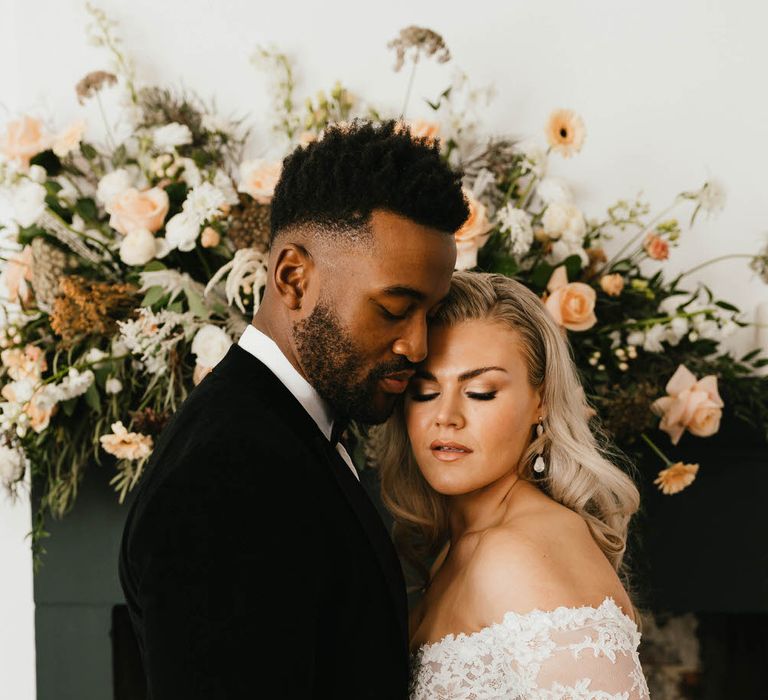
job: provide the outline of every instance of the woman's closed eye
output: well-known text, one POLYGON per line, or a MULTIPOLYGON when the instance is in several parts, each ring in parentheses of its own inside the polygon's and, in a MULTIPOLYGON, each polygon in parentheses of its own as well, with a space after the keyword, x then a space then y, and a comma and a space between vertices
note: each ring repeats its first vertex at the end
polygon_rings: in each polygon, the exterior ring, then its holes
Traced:
MULTIPOLYGON (((466 396, 474 400, 488 401, 494 399, 498 393, 495 389, 494 391, 484 392, 466 392, 466 396)), ((424 402, 429 401, 439 396, 439 393, 417 393, 415 392, 411 394, 411 399, 415 401, 424 402)))

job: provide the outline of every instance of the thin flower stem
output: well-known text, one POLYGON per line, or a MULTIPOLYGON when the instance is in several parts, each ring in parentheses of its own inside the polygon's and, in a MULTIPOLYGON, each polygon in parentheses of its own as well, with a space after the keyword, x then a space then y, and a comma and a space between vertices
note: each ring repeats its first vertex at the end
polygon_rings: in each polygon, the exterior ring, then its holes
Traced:
POLYGON ((600 333, 623 328, 641 328, 669 322, 676 318, 690 318, 695 316, 712 312, 716 312, 716 308, 708 308, 690 312, 680 312, 676 314, 658 317, 643 319, 638 321, 634 321, 615 324, 605 326, 600 329, 600 333))
POLYGON ((116 142, 113 136, 103 105, 101 98, 99 93, 97 91, 96 97, 102 119, 103 120, 110 149, 115 151, 116 147, 116 142))
POLYGON ((649 439, 645 432, 641 433, 641 437, 650 447, 663 461, 666 467, 672 466, 672 461, 668 459, 664 453, 649 439))
POLYGON ((678 197, 673 203, 663 210, 646 225, 634 236, 604 265, 596 272, 596 276, 602 274, 605 270, 610 270, 611 266, 621 259, 622 254, 638 240, 647 233, 673 209, 678 203, 678 197))
POLYGON ((412 69, 410 75, 405 97, 400 117, 401 121, 405 121, 405 116, 413 84, 418 61, 418 52, 414 57, 412 69))
POLYGON ((751 254, 728 254, 726 255, 720 256, 695 266, 686 271, 679 274, 676 279, 677 282, 684 277, 709 265, 723 260, 735 258, 748 258, 753 259, 755 256, 751 254))

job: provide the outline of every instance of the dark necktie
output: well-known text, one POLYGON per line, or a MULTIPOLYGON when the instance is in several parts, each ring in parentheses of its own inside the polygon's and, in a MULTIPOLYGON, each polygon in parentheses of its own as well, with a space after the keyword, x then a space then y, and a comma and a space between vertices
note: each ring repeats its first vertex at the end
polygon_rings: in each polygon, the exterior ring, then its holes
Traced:
POLYGON ((337 417, 334 421, 331 432, 330 443, 333 448, 339 443, 342 435, 348 426, 349 420, 342 417, 337 417))

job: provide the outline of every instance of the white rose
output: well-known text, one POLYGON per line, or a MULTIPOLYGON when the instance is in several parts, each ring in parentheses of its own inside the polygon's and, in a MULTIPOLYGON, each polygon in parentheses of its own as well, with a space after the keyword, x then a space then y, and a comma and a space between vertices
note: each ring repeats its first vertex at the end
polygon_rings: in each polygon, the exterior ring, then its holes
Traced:
POLYGON ((177 248, 182 251, 190 251, 195 248, 196 240, 200 232, 200 223, 198 219, 187 212, 183 211, 170 219, 166 225, 166 234, 165 238, 168 244, 172 249, 177 248))
POLYGON ((547 177, 540 182, 536 188, 536 192, 543 202, 549 205, 554 203, 567 204, 572 204, 573 200, 573 194, 571 188, 565 181, 560 178, 554 177, 547 177))
POLYGON ((200 328, 192 342, 191 351, 197 358, 197 364, 206 367, 212 368, 216 366, 221 359, 225 356, 232 344, 232 341, 224 330, 217 326, 210 324, 206 324, 200 328))
POLYGON ((133 177, 126 169, 118 169, 104 176, 99 182, 96 195, 98 201, 105 207, 109 206, 115 198, 127 190, 134 186, 133 177))
POLYGON ((554 239, 562 238, 573 243, 581 243, 586 231, 586 224, 582 213, 575 205, 559 202, 554 202, 548 206, 542 218, 542 223, 545 232, 549 238, 554 239))
POLYGON ((109 377, 105 383, 105 389, 106 393, 111 394, 115 394, 119 393, 122 389, 122 384, 119 379, 113 377, 109 377))
POLYGON ((153 234, 147 228, 138 228, 132 230, 129 234, 124 237, 120 245, 120 257, 123 262, 128 265, 144 265, 155 257, 157 246, 156 240, 153 234))
POLYGON ((13 217, 21 227, 28 227, 34 225, 43 213, 45 209, 45 201, 46 191, 43 186, 35 182, 28 180, 24 180, 11 190, 10 202, 13 212, 13 217))
POLYGON ((4 445, 0 447, 0 482, 7 486, 19 480, 22 476, 27 465, 28 461, 21 449, 14 449, 4 445))
POLYGON ((178 146, 189 144, 193 141, 192 133, 188 126, 173 122, 171 123, 154 129, 152 133, 153 142, 158 150, 169 150, 178 146))

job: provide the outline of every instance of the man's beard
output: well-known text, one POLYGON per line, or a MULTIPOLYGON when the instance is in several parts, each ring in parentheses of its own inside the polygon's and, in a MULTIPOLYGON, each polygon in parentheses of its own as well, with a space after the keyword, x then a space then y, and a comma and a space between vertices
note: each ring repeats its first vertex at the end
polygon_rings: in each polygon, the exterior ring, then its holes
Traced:
POLYGON ((338 415, 367 424, 383 423, 390 416, 395 404, 394 397, 384 405, 376 405, 375 396, 384 392, 377 386, 380 379, 386 375, 413 368, 406 358, 376 365, 368 371, 364 366, 362 354, 358 349, 351 336, 342 326, 340 320, 328 303, 321 299, 307 318, 293 325, 292 332, 297 353, 307 379, 319 394, 331 405, 338 415))

